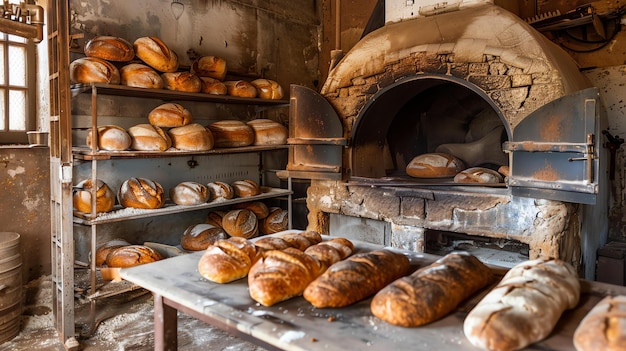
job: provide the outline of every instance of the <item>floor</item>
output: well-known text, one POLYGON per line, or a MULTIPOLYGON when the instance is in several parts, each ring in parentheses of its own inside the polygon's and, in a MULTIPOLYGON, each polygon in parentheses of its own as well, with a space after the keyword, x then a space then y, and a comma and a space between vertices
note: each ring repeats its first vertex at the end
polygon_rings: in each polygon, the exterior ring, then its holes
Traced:
MULTIPOLYGON (((77 300, 76 311, 76 323, 79 327, 77 339, 81 350, 94 351, 109 351, 150 350, 154 349, 153 326, 153 303, 152 296, 144 290, 137 290, 108 299, 106 306, 98 307, 96 316, 97 326, 90 336, 89 317, 90 304, 85 301, 77 300)), ((52 308, 52 283, 48 275, 26 284, 24 292, 24 304, 20 334, 11 340, 0 345, 0 351, 35 350, 65 350, 59 339, 54 326, 52 308)), ((179 350, 193 351, 198 350, 264 351, 264 349, 230 335, 179 312, 178 325, 178 336, 179 350)))

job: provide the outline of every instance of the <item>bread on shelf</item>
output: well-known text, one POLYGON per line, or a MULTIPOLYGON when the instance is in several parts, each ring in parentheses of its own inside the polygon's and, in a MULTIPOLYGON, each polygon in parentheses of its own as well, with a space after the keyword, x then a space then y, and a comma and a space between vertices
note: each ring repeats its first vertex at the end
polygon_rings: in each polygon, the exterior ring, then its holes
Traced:
POLYGON ((165 89, 183 92, 196 93, 200 92, 202 88, 202 83, 199 77, 189 72, 180 71, 182 72, 170 72, 162 73, 161 76, 163 80, 165 89))
POLYGON ((178 205, 197 205, 205 203, 208 201, 210 195, 208 189, 205 185, 195 182, 189 181, 185 181, 187 182, 182 182, 170 189, 169 193, 171 201, 178 205))
POLYGON ((113 250, 120 247, 132 245, 129 242, 123 239, 114 239, 106 242, 102 244, 97 246, 95 257, 96 262, 95 262, 98 267, 102 266, 106 263, 106 259, 109 253, 113 250))
POLYGON ((228 95, 237 97, 250 98, 257 98, 257 89, 251 83, 244 80, 237 80, 233 81, 223 81, 227 88, 228 95))
MULTIPOLYGON (((87 179, 80 182, 74 187, 73 196, 73 206, 77 211, 85 213, 91 213, 92 207, 92 194, 93 184, 92 179, 87 179)), ((105 182, 99 179, 96 179, 96 193, 95 191, 96 199, 96 213, 109 212, 113 209, 116 201, 114 192, 105 182)))
POLYGON ((258 236, 258 220, 252 211, 244 209, 236 209, 227 212, 222 219, 222 226, 224 229, 230 236, 241 237, 248 239, 258 236))
POLYGON ((149 179, 143 178, 137 178, 133 177, 124 181, 121 186, 118 192, 118 202, 124 207, 143 209, 155 209, 163 207, 166 199, 163 188, 159 183, 149 179))
POLYGON ((233 189, 236 197, 249 197, 259 195, 261 191, 259 184, 252 180, 248 179, 238 180, 231 183, 233 189))
POLYGON ((120 84, 120 74, 118 68, 108 61, 94 57, 82 57, 71 62, 69 67, 70 75, 70 80, 74 83, 101 83, 120 84))
POLYGON ((213 56, 203 56, 194 60, 191 66, 190 71, 200 77, 208 77, 222 81, 225 79, 227 72, 227 61, 221 57, 213 56))
POLYGON ((269 119, 256 119, 246 123, 252 128, 254 135, 254 140, 253 145, 283 145, 287 143, 288 133, 288 129, 284 125, 269 119))
POLYGON ((228 91, 226 85, 222 82, 220 80, 208 77, 204 77, 200 76, 201 84, 201 92, 206 94, 217 95, 227 95, 228 91))
POLYGON ((116 248, 109 252, 106 259, 106 264, 108 267, 119 268, 126 268, 158 261, 164 258, 157 251, 147 246, 141 245, 130 245, 116 248))
POLYGON ((207 151, 213 149, 214 143, 213 137, 210 131, 203 126, 197 123, 192 123, 187 125, 170 129, 168 132, 172 141, 172 145, 175 149, 190 151, 207 151))
MULTIPOLYGON (((97 148, 101 150, 114 151, 122 151, 128 149, 132 144, 132 138, 124 128, 114 125, 97 126, 98 135, 97 140, 97 148)), ((86 144, 90 149, 92 146, 92 130, 90 129, 86 138, 86 144)))
POLYGON ((132 60, 135 56, 133 45, 125 39, 113 36, 96 36, 88 41, 85 45, 84 50, 85 55, 89 57, 94 57, 109 61, 122 62, 127 62, 132 60))
POLYGON ((149 124, 163 128, 171 128, 184 126, 190 124, 193 120, 191 112, 181 104, 168 102, 160 105, 151 110, 148 114, 149 124))
POLYGON ((426 153, 414 157, 409 163, 406 168, 406 172, 409 176, 419 178, 434 178, 453 177, 465 168, 463 161, 452 155, 444 153, 426 153))
POLYGON ((224 200, 231 199, 235 197, 235 192, 232 186, 225 182, 219 181, 215 181, 207 184, 209 190, 211 195, 211 201, 218 200, 224 200))
POLYGON ((131 148, 138 151, 167 151, 172 145, 172 141, 168 133, 159 127, 148 124, 139 124, 129 128, 128 132, 132 139, 131 148))
POLYGON ((136 56, 148 65, 160 72, 176 72, 179 66, 178 55, 166 45, 160 38, 153 36, 148 36, 146 37, 140 37, 134 41, 133 46, 136 56))
POLYGON ((208 124, 207 127, 211 132, 214 138, 215 143, 215 147, 220 148, 242 147, 251 145, 254 141, 254 132, 250 126, 243 122, 238 120, 223 120, 208 124))
POLYGON ((270 234, 281 232, 289 229, 289 215, 288 211, 278 207, 271 207, 269 211, 268 215, 264 218, 260 220, 260 224, 259 225, 261 233, 265 235, 270 234))
POLYGON ((273 80, 260 78, 262 79, 256 79, 250 82, 257 90, 257 97, 264 99, 278 100, 282 99, 284 95, 282 87, 279 83, 273 80))
POLYGON ((165 86, 163 80, 159 73, 152 68, 144 64, 136 63, 131 63, 120 68, 120 74, 121 84, 126 86, 140 88, 161 89, 165 86))
POLYGON ((205 250, 219 240, 227 239, 229 237, 223 228, 203 223, 190 225, 184 232, 181 238, 181 247, 186 250, 193 251, 198 251, 205 250))

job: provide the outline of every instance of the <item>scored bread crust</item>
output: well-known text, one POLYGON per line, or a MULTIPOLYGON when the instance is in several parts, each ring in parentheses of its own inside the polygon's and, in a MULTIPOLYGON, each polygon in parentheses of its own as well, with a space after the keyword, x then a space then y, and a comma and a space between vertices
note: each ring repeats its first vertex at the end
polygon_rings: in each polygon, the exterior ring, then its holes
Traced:
POLYGON ((184 126, 190 124, 192 121, 192 115, 190 111, 180 104, 176 103, 165 103, 156 107, 149 112, 148 117, 149 123, 152 125, 164 128, 171 128, 184 126))
POLYGON ((159 127, 148 124, 140 124, 131 127, 128 129, 128 133, 131 137, 132 141, 131 148, 140 151, 165 151, 172 146, 172 140, 168 133, 159 127))
POLYGON ((195 251, 199 251, 207 249, 211 245, 215 244, 216 241, 226 239, 229 237, 221 227, 217 227, 209 224, 201 223, 199 224, 195 224, 188 227, 183 234, 181 238, 181 247, 186 250, 195 251))
MULTIPOLYGON (((77 184, 73 194, 73 206, 77 211, 85 213, 91 213, 92 205, 91 189, 93 188, 93 184, 92 179, 86 179, 77 184)), ((99 179, 96 179, 96 213, 107 212, 111 211, 114 207, 115 203, 115 194, 112 190, 106 183, 99 179)))
POLYGON ((222 219, 222 226, 227 233, 232 236, 241 237, 248 239, 258 236, 258 220, 252 211, 245 209, 235 209, 226 213, 222 219))
POLYGON ((257 259, 257 250, 254 244, 244 238, 236 237, 232 237, 227 239, 217 241, 212 245, 208 247, 198 262, 198 271, 202 277, 217 283, 227 283, 245 277, 257 259))
POLYGON ((94 57, 82 57, 71 62, 69 67, 70 73, 70 80, 75 83, 101 83, 120 84, 120 73, 116 66, 105 60, 94 57))
POLYGON ((157 252, 157 251, 147 246, 141 245, 131 245, 127 246, 124 246, 113 249, 107 256, 106 260, 106 264, 108 267, 121 268, 125 268, 158 261, 164 258, 157 252))
POLYGON ((463 328, 465 336, 475 346, 491 350, 518 350, 543 339, 549 335, 565 310, 575 307, 579 301, 580 291, 580 284, 576 272, 570 264, 560 260, 537 259, 520 263, 509 270, 495 288, 490 291, 470 312, 464 320, 463 328))
POLYGON ((595 351, 599 350, 608 351, 626 351, 626 295, 618 295, 616 296, 607 296, 600 301, 587 313, 574 332, 574 345, 577 351, 595 351))
POLYGON ((320 308, 330 307, 334 308, 347 306, 373 295, 385 286, 398 278, 407 274, 410 269, 410 264, 408 259, 405 255, 388 250, 382 249, 353 255, 342 261, 335 263, 305 289, 303 297, 314 306, 320 308))
POLYGON ((417 155, 410 161, 406 168, 406 173, 410 176, 418 178, 435 178, 452 177, 463 170, 465 166, 463 161, 452 155, 443 153, 427 153, 425 154, 417 155))
POLYGON ((128 207, 142 209, 154 209, 164 207, 166 196, 165 198, 163 187, 158 183, 149 179, 143 178, 135 178, 133 177, 123 182, 118 192, 118 202, 124 207, 128 207))
POLYGON ((264 251, 261 258, 251 267, 248 276, 248 285, 251 298, 256 301, 265 306, 270 306, 293 297, 301 295, 307 285, 317 277, 322 272, 322 266, 319 261, 312 256, 306 254, 300 250, 293 248, 289 248, 282 250, 274 250, 264 251))
POLYGON ((87 42, 84 48, 84 52, 86 56, 98 58, 109 61, 126 62, 132 60, 135 56, 133 45, 125 39, 112 36, 96 36, 87 42))
POLYGON ((407 276, 398 279, 384 288, 375 295, 371 302, 371 310, 373 315, 391 324, 406 327, 415 327, 429 323, 444 317, 466 299, 480 289, 486 286, 492 280, 493 275, 490 269, 474 256, 464 252, 454 252, 443 257, 431 264, 407 276))
POLYGON ((122 67, 120 70, 120 74, 121 84, 127 86, 141 88, 162 89, 164 86, 163 78, 152 68, 146 65, 137 63, 132 63, 122 67))
POLYGON ((156 70, 162 72, 176 72, 179 66, 178 55, 166 45, 160 38, 152 36, 147 37, 141 37, 135 40, 133 47, 135 51, 135 55, 144 62, 156 70))

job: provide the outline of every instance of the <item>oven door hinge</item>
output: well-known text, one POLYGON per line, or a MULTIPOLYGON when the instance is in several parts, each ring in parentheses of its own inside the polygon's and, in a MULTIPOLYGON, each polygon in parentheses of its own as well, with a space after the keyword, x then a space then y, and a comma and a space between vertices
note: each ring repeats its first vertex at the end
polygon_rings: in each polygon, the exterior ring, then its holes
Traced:
POLYGON ((583 155, 583 157, 572 158, 568 158, 568 161, 572 162, 573 161, 587 161, 586 167, 587 173, 587 183, 593 183, 594 179, 594 174, 593 170, 594 166, 593 160, 597 159, 597 156, 595 154, 595 147, 594 145, 595 137, 593 133, 588 133, 587 136, 586 151, 583 155))

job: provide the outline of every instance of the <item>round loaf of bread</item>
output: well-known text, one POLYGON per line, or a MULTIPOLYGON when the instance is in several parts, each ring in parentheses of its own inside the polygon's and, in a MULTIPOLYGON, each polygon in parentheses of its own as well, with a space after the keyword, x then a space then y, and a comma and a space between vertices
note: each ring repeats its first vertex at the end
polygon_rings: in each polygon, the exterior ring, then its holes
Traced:
POLYGON ((254 181, 248 179, 244 180, 240 180, 234 181, 231 185, 234 190, 235 197, 248 197, 258 195, 262 192, 261 191, 260 186, 254 181))
POLYGON ((218 211, 213 211, 209 212, 205 221, 206 225, 207 224, 213 225, 213 226, 222 228, 222 220, 226 212, 217 210, 218 211))
POLYGON ((247 209, 253 212, 259 220, 265 218, 269 215, 269 209, 266 204, 260 201, 254 201, 250 202, 235 204, 232 208, 239 209, 247 209))
POLYGON ((121 84, 132 87, 143 88, 161 89, 164 87, 164 83, 159 73, 147 65, 136 63, 131 63, 120 68, 121 84))
POLYGON ((198 263, 198 273, 203 277, 211 281, 222 284, 230 282, 244 277, 248 274, 250 267, 254 264, 258 257, 258 253, 255 245, 245 238, 237 237, 230 238, 216 241, 215 245, 210 245, 203 254, 198 263))
POLYGON ((192 120, 191 112, 180 104, 176 103, 164 103, 154 108, 148 115, 148 117, 150 124, 163 128, 170 128, 184 126, 190 124, 192 120))
POLYGON ((161 76, 164 82, 164 88, 170 90, 185 92, 197 93, 201 91, 202 87, 202 83, 199 77, 189 72, 173 72, 171 73, 163 73, 161 76))
POLYGON ((204 185, 196 182, 186 181, 188 182, 183 182, 170 189, 169 193, 171 201, 178 205, 186 205, 184 206, 202 204, 207 202, 210 194, 207 187, 204 185))
POLYGON ((200 77, 201 83, 202 83, 201 92, 203 93, 215 95, 227 95, 228 91, 226 85, 222 82, 216 79, 208 77, 200 77))
POLYGON ((141 245, 130 245, 117 248, 113 250, 107 255, 106 264, 109 267, 125 268, 158 261, 164 258, 157 252, 157 251, 147 246, 141 245))
POLYGON ((264 99, 278 100, 282 99, 284 95, 283 90, 280 84, 275 81, 267 79, 256 79, 250 82, 257 90, 257 97, 264 99))
POLYGON ((113 250, 120 247, 132 245, 124 239, 114 239, 109 241, 108 241, 101 245, 98 245, 96 251, 96 266, 101 266, 106 263, 106 259, 109 253, 113 250))
POLYGON ((279 237, 273 236, 265 236, 253 241, 256 247, 265 250, 283 250, 289 247, 293 247, 288 242, 283 239, 279 237))
POLYGON ((277 207, 272 207, 267 217, 259 221, 259 229, 262 234, 266 235, 284 231, 288 229, 288 211, 277 207))
MULTIPOLYGON (((91 213, 92 207, 92 199, 91 192, 93 188, 93 184, 92 179, 87 179, 80 182, 74 187, 73 196, 73 206, 77 211, 85 213, 91 213)), ((99 179, 96 179, 96 213, 108 212, 112 210, 115 204, 115 194, 112 190, 106 183, 99 179)))
POLYGON ((227 71, 227 64, 225 59, 219 57, 213 56, 203 56, 196 59, 192 64, 190 71, 200 77, 208 77, 216 79, 222 81, 225 79, 227 71))
POLYGON ((251 145, 254 141, 254 132, 252 128, 242 121, 236 120, 224 120, 211 123, 207 126, 213 135, 215 143, 215 147, 219 148, 242 147, 251 145))
MULTIPOLYGON (((114 125, 106 125, 97 127, 98 133, 98 149, 112 151, 120 151, 128 149, 132 143, 131 137, 125 129, 114 125)), ((90 128, 86 138, 86 144, 90 149, 92 146, 92 132, 90 128)))
POLYGON ((257 97, 257 89, 249 82, 242 80, 237 80, 235 81, 225 81, 224 83, 226 86, 228 91, 228 95, 238 97, 249 98, 253 98, 257 97))
POLYGON ((417 156, 413 158, 406 168, 406 173, 410 176, 418 178, 434 178, 453 177, 465 168, 464 162, 452 155, 443 153, 425 153, 417 156))
POLYGON ((70 80, 74 83, 101 83, 120 84, 120 73, 116 66, 105 60, 94 57, 85 57, 74 60, 69 66, 70 74, 70 80))
POLYGON ((244 209, 235 209, 237 210, 232 210, 226 213, 222 219, 222 226, 228 235, 236 237, 242 237, 248 239, 258 236, 259 229, 258 224, 258 220, 252 211, 244 209))
POLYGON ((202 125, 195 123, 194 123, 180 127, 173 128, 168 131, 172 141, 173 147, 180 150, 193 151, 204 151, 211 150, 214 145, 213 137, 210 131, 202 125))
POLYGON ((178 55, 172 50, 160 39, 151 35, 150 37, 141 37, 135 40, 133 46, 137 57, 156 70, 162 72, 176 72, 179 66, 178 55))
POLYGON ((283 145, 287 143, 288 133, 288 129, 284 125, 269 119, 255 119, 246 123, 254 130, 254 140, 253 145, 283 145))
POLYGON ((164 131, 159 127, 148 124, 139 124, 128 129, 128 133, 131 137, 132 141, 131 148, 140 151, 164 151, 168 149, 173 145, 169 134, 164 131))
POLYGON ((493 170, 487 168, 479 167, 471 167, 473 168, 466 169, 460 172, 454 176, 454 183, 480 183, 484 184, 489 183, 503 183, 503 178, 501 174, 493 170))
POLYGON ((223 229, 223 228, 214 226, 209 224, 195 224, 188 227, 183 234, 181 240, 181 245, 183 249, 191 251, 197 251, 204 250, 209 246, 214 244, 218 240, 226 239, 229 237, 223 229))
POLYGON ((163 207, 166 198, 162 186, 158 183, 149 179, 143 178, 130 178, 123 182, 118 192, 118 201, 124 208, 155 209, 163 207))
POLYGON ((85 55, 89 57, 94 57, 109 61, 123 62, 127 62, 133 59, 135 55, 134 49, 132 44, 126 40, 122 38, 111 36, 96 36, 87 42, 84 48, 85 55))
POLYGON ((211 194, 211 201, 223 199, 231 199, 235 197, 235 192, 233 188, 230 184, 224 182, 218 181, 214 181, 216 182, 211 182, 207 184, 207 186, 211 194))
MULTIPOLYGON (((318 232, 314 231, 305 231, 301 232, 290 232, 280 235, 280 238, 286 241, 291 247, 304 251, 311 246, 322 242, 322 236, 318 232)), ((270 210, 276 212, 278 208, 274 208, 270 210)))

